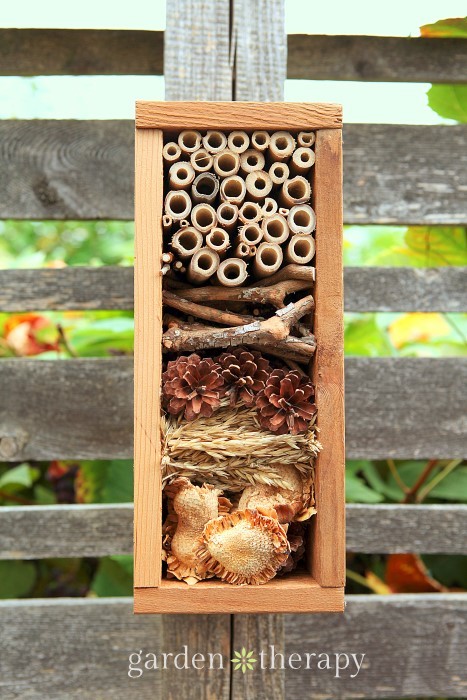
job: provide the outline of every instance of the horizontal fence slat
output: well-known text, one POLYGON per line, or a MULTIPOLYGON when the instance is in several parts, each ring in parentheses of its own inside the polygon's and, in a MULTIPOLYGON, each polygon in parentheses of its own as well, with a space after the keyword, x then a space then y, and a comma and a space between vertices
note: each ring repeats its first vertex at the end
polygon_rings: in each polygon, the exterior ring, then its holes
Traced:
MULTIPOLYGON (((17 358, 0 361, 0 460, 17 461, 27 459, 103 459, 132 457, 133 414, 132 410, 133 378, 132 359, 126 358, 45 361, 17 358)), ((460 358, 375 358, 347 357, 346 362, 346 442, 348 458, 386 459, 425 458, 462 458, 466 456, 465 422, 466 404, 467 360, 460 358)))
MULTIPOLYGON (((0 507, 0 559, 38 559, 54 557, 98 557, 133 553, 133 504, 94 504, 90 505, 9 506, 0 507)), ((346 545, 348 551, 364 553, 393 553, 416 552, 427 554, 467 554, 467 505, 440 505, 416 506, 391 504, 375 505, 348 504, 346 508, 346 545)))
MULTIPOLYGON (((230 616, 133 616, 130 598, 0 601, 0 612, 6 633, 1 638, 2 675, 0 682, 5 699, 20 697, 29 700, 68 698, 72 700, 95 697, 106 700, 116 697, 134 698, 175 697, 228 697, 232 650, 226 639, 226 630, 230 630, 230 616), (128 657, 131 652, 175 653, 183 651, 183 644, 188 644, 190 653, 219 653, 223 654, 223 670, 174 670, 171 663, 169 670, 147 671, 138 679, 128 678, 128 657), (179 694, 183 682, 186 693, 179 694)), ((280 639, 274 639, 274 625, 268 640, 280 651, 304 655, 328 653, 334 668, 325 671, 316 669, 316 657, 311 657, 313 669, 279 670, 280 656, 276 660, 276 667, 262 673, 284 673, 287 697, 354 698, 466 697, 465 649, 467 642, 467 596, 460 594, 383 595, 348 595, 345 615, 286 615, 280 639), (356 667, 354 662, 335 679, 335 653, 365 655, 360 672, 354 678, 356 667)), ((270 647, 254 633, 242 636, 241 628, 234 638, 235 649, 245 647, 254 651, 258 661, 253 671, 233 677, 234 698, 262 698, 259 653, 264 652, 264 663, 269 665, 270 647)))
MULTIPOLYGON (((461 39, 441 39, 365 36, 290 34, 288 38, 287 77, 292 79, 458 83, 467 82, 467 48, 461 39)), ((43 75, 159 75, 163 73, 163 51, 164 33, 159 31, 68 29, 0 29, 0 75, 22 76, 43 75)))
MULTIPOLYGON (((133 154, 134 124, 128 121, 11 120, 0 122, 0 189, 2 193, 0 204, 0 218, 39 219, 116 219, 131 220, 133 216, 133 154)), ((344 126, 344 217, 347 224, 420 224, 467 225, 467 212, 464 184, 467 178, 467 126, 415 126, 353 124, 344 126)))
MULTIPOLYGON (((95 268, 76 267, 62 269, 0 270, 0 311, 87 310, 93 309, 122 310, 133 310, 133 267, 103 267, 95 268)), ((428 311, 449 312, 467 312, 467 267, 417 268, 345 267, 344 271, 345 287, 345 310, 351 312, 379 311, 402 312, 428 311)))

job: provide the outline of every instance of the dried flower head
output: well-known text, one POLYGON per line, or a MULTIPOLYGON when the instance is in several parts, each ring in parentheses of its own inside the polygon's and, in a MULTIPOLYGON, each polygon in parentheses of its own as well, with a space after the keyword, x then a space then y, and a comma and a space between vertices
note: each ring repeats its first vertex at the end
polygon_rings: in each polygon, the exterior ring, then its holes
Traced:
POLYGON ((264 388, 267 380, 271 372, 271 367, 268 360, 262 356, 260 352, 252 350, 251 351, 243 347, 238 347, 220 355, 218 361, 222 368, 222 373, 226 386, 230 388, 230 394, 231 404, 233 405, 240 399, 245 405, 250 406, 254 403, 255 395, 264 388))
POLYGON ((308 428, 310 422, 316 412, 316 407, 313 402, 314 394, 314 387, 306 376, 295 370, 286 371, 282 369, 275 369, 268 378, 265 388, 259 392, 256 398, 256 405, 262 427, 276 433, 283 434, 289 432, 293 435, 305 432, 308 428))
POLYGON ((162 390, 165 407, 170 414, 179 415, 183 413, 186 420, 193 421, 197 416, 210 417, 220 405, 220 400, 225 392, 224 380, 221 374, 221 366, 210 358, 202 358, 195 353, 188 356, 179 356, 176 360, 168 362, 167 369, 162 376, 162 390))

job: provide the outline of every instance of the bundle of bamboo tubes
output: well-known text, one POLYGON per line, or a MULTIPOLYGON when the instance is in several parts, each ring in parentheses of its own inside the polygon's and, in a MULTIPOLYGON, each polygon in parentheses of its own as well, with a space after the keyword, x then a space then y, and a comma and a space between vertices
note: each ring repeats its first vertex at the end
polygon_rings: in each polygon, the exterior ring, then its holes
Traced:
POLYGON ((294 135, 285 131, 274 132, 258 131, 249 134, 244 131, 223 132, 186 130, 179 133, 177 140, 165 142, 163 149, 164 175, 164 210, 163 214, 164 248, 163 273, 183 283, 200 286, 209 282, 226 287, 242 286, 250 276, 255 280, 265 280, 286 265, 310 265, 315 253, 313 234, 316 223, 315 214, 310 204, 311 194, 310 172, 315 160, 313 148, 315 132, 301 132, 294 135))

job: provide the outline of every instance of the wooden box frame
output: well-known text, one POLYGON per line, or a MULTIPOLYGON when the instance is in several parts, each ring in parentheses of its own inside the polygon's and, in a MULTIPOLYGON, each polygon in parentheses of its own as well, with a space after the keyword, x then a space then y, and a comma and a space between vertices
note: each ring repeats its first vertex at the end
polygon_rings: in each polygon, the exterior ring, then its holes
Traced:
POLYGON ((275 103, 143 102, 136 103, 135 186, 135 447, 135 531, 134 611, 138 613, 245 613, 339 612, 344 610, 345 550, 343 321, 342 220, 342 112, 339 104, 275 103), (316 130, 316 162, 313 175, 313 205, 316 212, 316 266, 314 331, 317 342, 313 373, 318 411, 318 423, 323 450, 317 459, 315 479, 317 514, 312 518, 308 540, 311 546, 307 555, 307 573, 293 574, 259 586, 236 586, 216 580, 202 581, 192 587, 181 581, 162 579, 161 555, 162 527, 160 411, 162 300, 162 278, 161 274, 163 185, 162 151, 164 134, 189 129, 292 131, 316 130))

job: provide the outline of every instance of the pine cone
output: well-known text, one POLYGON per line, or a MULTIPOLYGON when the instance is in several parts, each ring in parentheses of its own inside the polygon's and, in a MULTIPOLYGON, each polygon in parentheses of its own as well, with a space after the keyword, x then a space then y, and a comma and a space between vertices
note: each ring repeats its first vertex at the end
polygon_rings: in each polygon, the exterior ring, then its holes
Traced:
POLYGON ((264 388, 267 380, 271 372, 271 367, 267 359, 263 357, 260 352, 252 351, 242 347, 238 347, 220 355, 218 361, 222 368, 222 373, 226 386, 231 388, 230 400, 233 406, 240 397, 245 405, 250 406, 254 403, 255 395, 264 388))
POLYGON ((188 356, 179 356, 176 360, 168 362, 167 369, 162 376, 162 389, 165 406, 170 414, 177 415, 184 413, 186 421, 193 421, 197 416, 210 417, 220 404, 220 400, 225 392, 224 380, 221 374, 221 366, 210 358, 202 358, 195 353, 188 356))
POLYGON ((314 392, 313 386, 307 377, 302 375, 298 371, 292 370, 287 372, 281 369, 276 369, 270 375, 263 390, 259 392, 256 398, 256 402, 262 427, 278 434, 284 434, 288 432, 295 435, 306 431, 309 423, 316 411, 316 407, 313 402, 314 392))
POLYGON ((299 522, 294 522, 289 525, 287 532, 287 537, 290 547, 290 553, 284 565, 278 570, 277 575, 283 575, 292 571, 296 568, 299 562, 303 557, 305 553, 305 543, 304 541, 306 528, 304 524, 299 522))

